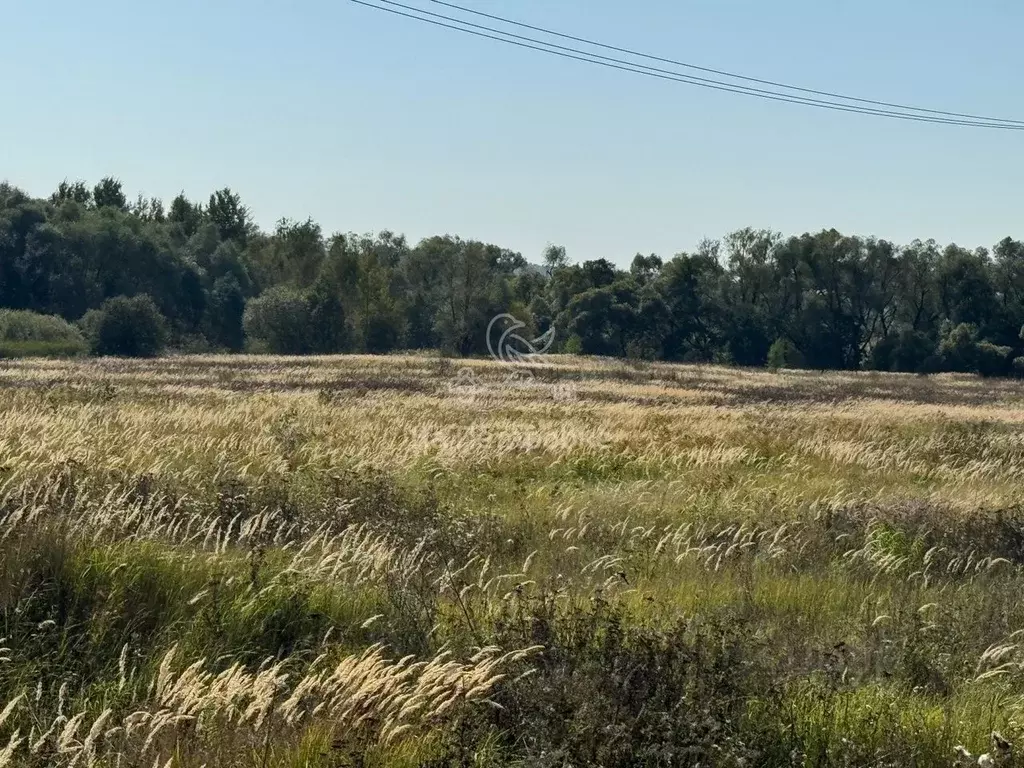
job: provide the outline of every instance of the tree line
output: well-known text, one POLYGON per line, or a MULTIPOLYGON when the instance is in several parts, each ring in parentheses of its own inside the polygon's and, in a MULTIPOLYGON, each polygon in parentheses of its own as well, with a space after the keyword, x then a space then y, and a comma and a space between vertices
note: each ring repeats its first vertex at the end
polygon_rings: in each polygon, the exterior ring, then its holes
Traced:
POLYGON ((563 247, 548 246, 539 265, 502 246, 446 235, 429 237, 414 245, 396 233, 326 235, 315 221, 280 220, 272 231, 261 231, 239 195, 226 187, 197 202, 181 193, 169 203, 141 196, 129 201, 119 180, 107 177, 91 188, 83 182, 62 182, 48 199, 34 198, 8 183, 0 184, 0 350, 63 354, 78 347, 96 354, 150 355, 169 347, 189 351, 263 351, 284 354, 384 352, 403 349, 436 349, 459 355, 485 354, 487 322, 498 313, 511 313, 538 335, 555 327, 555 351, 647 359, 837 369, 870 369, 914 372, 973 371, 989 375, 1024 374, 1024 242, 1007 237, 990 249, 916 240, 906 245, 829 230, 787 237, 768 230, 743 229, 667 259, 638 253, 625 270, 602 258, 571 263, 563 247))

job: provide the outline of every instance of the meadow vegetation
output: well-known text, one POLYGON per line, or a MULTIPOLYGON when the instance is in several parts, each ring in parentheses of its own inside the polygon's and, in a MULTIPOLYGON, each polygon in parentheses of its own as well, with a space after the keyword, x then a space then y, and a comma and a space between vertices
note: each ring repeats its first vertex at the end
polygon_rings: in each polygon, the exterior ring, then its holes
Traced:
POLYGON ((88 352, 89 346, 80 329, 58 316, 42 315, 25 310, 0 309, 0 358, 43 357, 67 357, 82 356, 88 352))
POLYGON ((520 371, 494 362, 409 355, 386 357, 185 356, 147 360, 24 360, 0 366, 0 766, 242 767, 439 766, 940 766, 1015 759, 990 734, 1024 749, 1024 506, 1024 384, 963 375, 779 372, 554 356, 520 371))

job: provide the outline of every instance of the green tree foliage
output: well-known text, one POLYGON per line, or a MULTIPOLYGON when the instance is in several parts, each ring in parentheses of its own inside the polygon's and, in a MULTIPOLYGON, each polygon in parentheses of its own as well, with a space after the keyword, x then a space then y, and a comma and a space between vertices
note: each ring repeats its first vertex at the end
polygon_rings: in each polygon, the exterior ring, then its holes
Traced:
POLYGON ((876 370, 899 372, 925 373, 938 367, 934 342, 924 333, 906 325, 885 336, 871 349, 869 368, 876 370))
POLYGON ((625 270, 605 259, 571 261, 564 246, 550 245, 534 264, 498 245, 447 235, 428 237, 415 245, 391 231, 367 235, 324 233, 314 220, 281 220, 271 231, 260 231, 239 194, 225 187, 198 204, 181 193, 169 203, 139 195, 129 204, 120 181, 109 176, 91 188, 82 181, 62 181, 48 199, 34 199, 7 183, 0 184, 0 306, 95 323, 109 298, 148 294, 166 320, 169 345, 237 351, 254 342, 257 347, 298 353, 387 352, 396 349, 441 349, 460 355, 487 355, 487 325, 494 316, 511 311, 533 335, 555 329, 555 351, 667 360, 766 365, 775 340, 786 339, 799 351, 803 365, 813 369, 872 369, 915 372, 954 370, 994 375, 1013 372, 1013 358, 1024 357, 1024 242, 1004 237, 990 251, 916 240, 905 246, 830 230, 787 237, 768 230, 744 229, 665 259, 656 254, 637 254, 625 270))
POLYGON ((1011 371, 1014 351, 1012 347, 994 344, 986 341, 980 341, 978 345, 978 364, 975 372, 979 373, 984 376, 1005 376, 1011 371))
POLYGON ((95 205, 99 208, 112 208, 123 211, 127 209, 127 199, 123 190, 122 182, 118 179, 111 177, 104 177, 95 187, 92 194, 95 205))
POLYGON ((979 331, 976 325, 967 323, 953 324, 947 321, 943 326, 939 348, 939 352, 945 370, 978 373, 987 376, 1004 375, 1008 373, 1012 363, 1013 348, 1009 346, 1001 346, 979 339, 979 331))
POLYGON ((969 372, 977 370, 980 357, 978 346, 978 330, 976 326, 966 323, 954 324, 948 321, 943 327, 941 340, 939 346, 939 352, 948 370, 960 372, 969 372))
POLYGON ((181 235, 187 238, 191 237, 197 232, 205 217, 205 212, 200 204, 191 203, 182 191, 172 202, 167 218, 179 228, 181 235))
POLYGON ((345 345, 362 352, 386 352, 402 344, 405 336, 405 308, 412 298, 407 289, 405 269, 416 267, 409 264, 410 250, 404 237, 385 231, 375 236, 336 235, 332 238, 322 266, 316 290, 322 293, 333 290, 344 308, 345 324, 345 345))
POLYGON ((245 334, 243 326, 243 317, 246 306, 246 299, 238 280, 233 274, 227 273, 214 281, 207 306, 204 327, 205 336, 212 345, 231 351, 239 351, 243 349, 245 341, 245 334))
POLYGON ((249 234, 251 225, 251 215, 249 209, 243 204, 239 195, 233 192, 228 187, 213 193, 210 197, 206 211, 206 215, 216 228, 222 240, 233 240, 243 244, 249 234))
POLYGON ((92 202, 93 194, 84 181, 77 181, 70 184, 66 178, 60 183, 55 191, 51 196, 50 201, 55 204, 61 204, 67 202, 71 202, 83 205, 88 205, 92 202))
MULTIPOLYGON (((665 265, 659 274, 658 292, 663 298, 668 315, 667 332, 664 337, 664 355, 670 359, 707 361, 713 359, 716 351, 723 345, 729 345, 730 331, 727 327, 722 295, 724 270, 719 262, 717 249, 712 243, 704 243, 694 255, 680 254, 665 265)), ((763 360, 763 352, 755 351, 753 355, 755 359, 760 356, 763 360)), ((738 362, 752 362, 745 359, 741 351, 738 362)), ((755 344, 768 345, 761 340, 755 340, 755 344)))
POLYGON ((552 244, 545 249, 543 256, 543 263, 548 275, 552 275, 556 270, 567 267, 569 264, 566 247, 552 244))
POLYGON ((119 296, 109 299, 83 323, 90 335, 93 352, 98 355, 128 357, 153 357, 163 351, 167 337, 166 321, 150 296, 143 294, 132 297, 119 296))
POLYGON ((295 289, 287 286, 276 286, 248 303, 244 312, 244 328, 247 335, 256 345, 271 353, 297 355, 313 351, 311 340, 311 307, 307 297, 295 289))
POLYGON ((248 262, 257 286, 264 288, 285 283, 302 289, 310 287, 318 277, 326 257, 326 246, 320 226, 311 220, 300 223, 282 219, 278 223, 272 236, 253 238, 247 250, 248 262))
POLYGON ((771 370, 803 368, 805 364, 804 356, 791 340, 783 338, 779 338, 770 346, 767 357, 767 365, 771 370))
POLYGON ((140 193, 134 202, 128 206, 128 210, 135 216, 141 220, 147 222, 156 222, 161 223, 166 220, 166 214, 163 203, 159 198, 147 198, 140 193))
POLYGON ((349 327, 346 321, 346 314, 339 295, 328 280, 319 280, 309 292, 307 297, 309 313, 310 333, 309 340, 311 351, 322 354, 329 354, 347 352, 351 348, 349 327))

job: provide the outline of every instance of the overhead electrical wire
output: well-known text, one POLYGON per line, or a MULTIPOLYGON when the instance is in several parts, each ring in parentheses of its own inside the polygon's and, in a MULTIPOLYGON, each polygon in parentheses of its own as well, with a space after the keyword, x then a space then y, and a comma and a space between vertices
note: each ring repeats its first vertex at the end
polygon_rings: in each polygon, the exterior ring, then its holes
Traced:
MULTIPOLYGON (((379 8, 404 16, 511 44, 520 45, 517 40, 547 47, 538 49, 535 45, 522 44, 523 47, 620 69, 629 68, 636 73, 719 90, 773 100, 872 115, 947 124, 997 128, 1017 127, 992 124, 983 124, 974 119, 955 119, 912 115, 894 111, 840 104, 836 102, 775 92, 671 71, 522 36, 400 3, 395 0, 377 0, 377 2, 411 11, 504 36, 511 39, 498 38, 425 18, 421 18, 387 8, 379 8)), ((360 4, 369 5, 358 0, 354 0, 360 4)), ((1024 123, 1019 127, 1024 129, 1024 123)))
MULTIPOLYGON (((1004 130, 1024 130, 1024 122, 964 115, 958 113, 924 110, 944 117, 880 109, 784 93, 680 73, 516 34, 390 0, 377 0, 371 3, 364 0, 350 0, 355 4, 440 27, 564 58, 576 60, 630 73, 773 101, 802 105, 835 111, 869 115, 916 122, 1004 130)), ((518 26, 530 28, 567 39, 577 38, 511 21, 506 22, 518 26)), ((620 49, 628 53, 650 59, 657 59, 643 54, 634 54, 626 49, 620 49)), ((855 99, 862 102, 890 106, 886 103, 855 99)), ((429 0, 462 10, 461 6, 429 0)), ((589 43, 603 48, 619 50, 599 43, 589 43)), ((466 8, 467 12, 485 16, 490 16, 466 8)), ((813 93, 826 94, 808 89, 795 89, 813 93)), ((898 105, 890 105, 904 109, 914 109, 898 105)), ((670 62, 680 66, 689 66, 680 63, 670 62)), ((507 21, 497 17, 492 17, 500 21, 507 21)))
MULTIPOLYGON (((839 93, 809 88, 740 74, 657 56, 580 37, 533 25, 466 7, 442 0, 426 0, 434 4, 495 21, 595 47, 649 60, 739 80, 842 100, 909 111, 988 122, 997 122, 1024 126, 1024 120, 990 117, 957 112, 933 109, 846 95, 839 93)), ((389 4, 389 0, 380 0, 389 4)))

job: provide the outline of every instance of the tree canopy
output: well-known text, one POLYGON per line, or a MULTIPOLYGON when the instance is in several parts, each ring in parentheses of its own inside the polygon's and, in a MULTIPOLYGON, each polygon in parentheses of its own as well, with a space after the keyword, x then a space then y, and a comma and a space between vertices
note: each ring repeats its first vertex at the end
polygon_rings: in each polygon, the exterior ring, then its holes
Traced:
POLYGON ((791 236, 746 228, 677 255, 636 254, 623 269, 604 259, 571 260, 565 248, 554 244, 536 256, 537 265, 501 246, 444 234, 413 244, 394 232, 325 234, 317 222, 282 220, 270 231, 261 231, 240 195, 229 188, 214 191, 203 203, 179 194, 169 203, 140 195, 130 202, 119 179, 108 177, 93 185, 64 179, 47 199, 34 198, 7 183, 0 184, 0 308, 58 317, 94 333, 99 310, 108 317, 108 342, 93 344, 108 353, 133 347, 113 330, 144 316, 149 337, 135 353, 154 354, 166 342, 179 349, 297 353, 387 352, 398 349, 440 349, 458 355, 486 354, 486 327, 495 314, 512 313, 537 335, 556 328, 554 351, 680 361, 924 372, 951 370, 997 375, 1023 371, 1024 349, 1024 243, 1007 237, 989 249, 916 240, 906 245, 828 230, 791 236))

